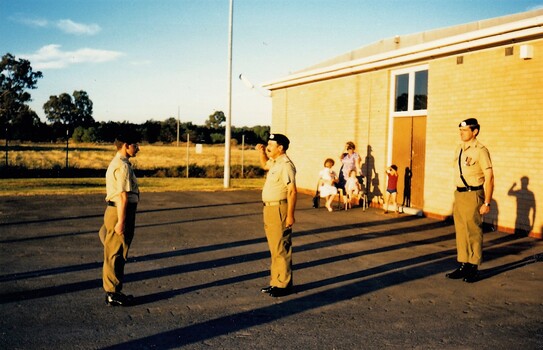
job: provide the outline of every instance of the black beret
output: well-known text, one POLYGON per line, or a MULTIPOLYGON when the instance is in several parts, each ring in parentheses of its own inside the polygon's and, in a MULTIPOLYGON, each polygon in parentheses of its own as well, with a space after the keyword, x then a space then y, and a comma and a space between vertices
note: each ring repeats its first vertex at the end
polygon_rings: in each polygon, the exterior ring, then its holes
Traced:
POLYGON ((270 134, 268 141, 276 141, 278 145, 282 145, 285 149, 287 149, 290 143, 289 139, 284 135, 282 134, 273 133, 275 134, 270 134))
POLYGON ((124 131, 119 133, 116 138, 116 140, 120 142, 129 144, 133 144, 137 143, 141 141, 141 136, 138 132, 130 130, 126 131, 124 131))
POLYGON ((473 118, 469 118, 467 119, 466 119, 459 124, 459 127, 472 126, 474 126, 479 127, 479 123, 478 123, 477 119, 473 118))

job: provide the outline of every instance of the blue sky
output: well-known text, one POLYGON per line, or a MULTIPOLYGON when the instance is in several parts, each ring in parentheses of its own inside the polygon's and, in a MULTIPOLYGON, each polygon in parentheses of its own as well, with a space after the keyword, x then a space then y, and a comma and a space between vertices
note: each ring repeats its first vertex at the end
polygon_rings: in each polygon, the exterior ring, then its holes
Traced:
MULTIPOLYGON (((45 122, 42 105, 52 96, 79 90, 87 91, 94 105, 94 118, 98 121, 126 121, 141 123, 151 119, 161 121, 179 114, 181 121, 202 124, 216 110, 226 111, 228 100, 227 88, 229 0, 0 0, 0 54, 12 53, 18 58, 29 59, 35 71, 40 70, 43 74, 32 94, 31 106, 45 122)), ((271 100, 258 86, 320 62, 382 39, 522 12, 543 7, 543 0, 357 0, 234 0, 232 126, 270 125, 271 121, 271 100), (241 73, 257 87, 251 89, 238 78, 241 73)))

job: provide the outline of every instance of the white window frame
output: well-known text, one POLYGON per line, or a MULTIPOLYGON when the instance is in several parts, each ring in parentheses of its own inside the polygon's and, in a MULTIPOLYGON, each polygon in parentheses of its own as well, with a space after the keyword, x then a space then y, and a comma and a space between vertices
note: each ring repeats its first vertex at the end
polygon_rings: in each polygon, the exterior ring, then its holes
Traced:
POLYGON ((415 86, 415 73, 421 71, 428 70, 428 64, 425 64, 391 71, 390 108, 390 114, 392 117, 413 116, 427 116, 427 109, 421 110, 414 110, 415 86), (405 74, 409 74, 408 94, 408 111, 395 111, 396 89, 396 76, 405 74))
POLYGON ((391 164, 392 158, 393 130, 393 119, 397 117, 427 116, 427 109, 423 110, 414 110, 415 73, 420 71, 427 70, 429 71, 429 64, 425 64, 396 70, 392 70, 390 76, 390 108, 388 128, 388 137, 387 144, 388 148, 387 157, 387 164, 391 164), (408 111, 395 112, 396 86, 396 76, 408 73, 409 74, 408 95, 408 111))

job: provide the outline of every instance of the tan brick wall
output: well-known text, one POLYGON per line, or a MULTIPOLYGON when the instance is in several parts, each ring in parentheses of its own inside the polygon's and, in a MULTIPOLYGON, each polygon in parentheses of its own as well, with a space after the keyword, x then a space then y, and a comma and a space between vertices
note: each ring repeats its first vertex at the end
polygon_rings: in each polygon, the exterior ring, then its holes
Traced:
POLYGON ((291 149, 287 152, 295 164, 298 172, 297 181, 299 189, 313 191, 316 186, 318 172, 322 169, 324 160, 329 157, 336 161, 334 168, 338 173, 341 165, 339 157, 347 141, 352 141, 358 146, 356 150, 363 159, 367 156, 369 144, 373 151, 371 155, 375 158, 377 171, 381 175, 384 169, 386 138, 382 137, 387 132, 387 97, 379 92, 388 89, 388 72, 384 72, 346 77, 294 87, 273 92, 272 132, 279 132, 287 134, 291 140, 291 149))
MULTIPOLYGON (((424 205, 423 209, 427 214, 440 217, 451 215, 453 202, 452 162, 454 149, 459 140, 457 124, 463 119, 475 116, 482 126, 479 140, 489 148, 493 160, 496 179, 493 212, 487 220, 495 220, 500 228, 512 231, 517 223, 517 198, 507 194, 510 187, 524 176, 529 178, 528 190, 543 201, 543 135, 543 40, 529 42, 534 48, 534 60, 519 59, 520 44, 515 44, 513 56, 505 56, 505 47, 486 49, 463 54, 463 64, 457 64, 456 55, 429 61, 429 85, 424 205)), ((367 154, 367 145, 371 147, 382 191, 384 191, 384 173, 388 151, 389 96, 390 68, 378 71, 343 77, 273 91, 272 131, 287 134, 291 140, 291 149, 287 152, 296 165, 298 172, 298 188, 309 193, 315 189, 318 171, 322 168, 324 159, 328 157, 336 160, 335 170, 339 171, 340 164, 339 157, 345 142, 350 140, 356 143, 358 152, 364 158, 367 154)), ((543 213, 540 208, 533 231, 540 234, 543 226, 543 213)), ((525 195, 520 201, 525 207, 529 196, 525 195)))
MULTIPOLYGON (((528 190, 535 194, 535 200, 543 198, 543 159, 541 147, 543 146, 543 40, 528 43, 534 47, 534 60, 523 60, 519 58, 520 44, 515 44, 513 48, 514 54, 510 56, 505 56, 505 47, 495 48, 463 54, 463 64, 456 65, 456 56, 436 60, 430 63, 429 74, 429 92, 426 175, 425 181, 425 211, 442 215, 450 215, 452 208, 452 193, 443 189, 443 179, 452 184, 452 160, 454 147, 459 141, 457 125, 463 118, 476 117, 481 125, 481 132, 478 139, 489 148, 493 162, 495 177, 495 185, 493 211, 486 221, 496 221, 501 228, 511 230, 517 225, 517 198, 507 194, 514 182, 520 190, 520 179, 524 176, 529 178, 528 190)), ((519 199, 520 208, 519 219, 528 210, 527 205, 530 200, 527 194, 519 199)), ((539 208, 539 218, 536 215, 535 232, 542 233, 543 217, 539 208)))

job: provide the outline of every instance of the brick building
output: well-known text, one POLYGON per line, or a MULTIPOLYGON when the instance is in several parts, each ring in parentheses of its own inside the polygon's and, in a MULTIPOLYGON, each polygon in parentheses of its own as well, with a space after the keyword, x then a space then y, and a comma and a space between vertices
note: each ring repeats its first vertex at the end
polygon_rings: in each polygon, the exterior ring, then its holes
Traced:
POLYGON ((363 171, 366 178, 365 185, 374 206, 379 206, 380 195, 385 191, 385 168, 396 163, 400 169, 399 202, 410 192, 410 211, 438 218, 452 216, 453 196, 453 153, 459 141, 458 122, 469 117, 476 117, 481 125, 479 140, 489 148, 494 165, 495 189, 491 212, 484 220, 507 232, 528 233, 541 239, 543 225, 542 204, 536 200, 543 198, 543 21, 543 9, 527 12, 414 34, 385 39, 264 85, 272 94, 272 131, 286 133, 291 140, 289 155, 297 166, 299 190, 309 193, 315 190, 318 172, 327 156, 336 159, 335 171, 339 171, 339 156, 346 141, 353 141, 363 159, 363 171), (408 167, 412 173, 410 191, 406 191, 404 179, 408 167))

